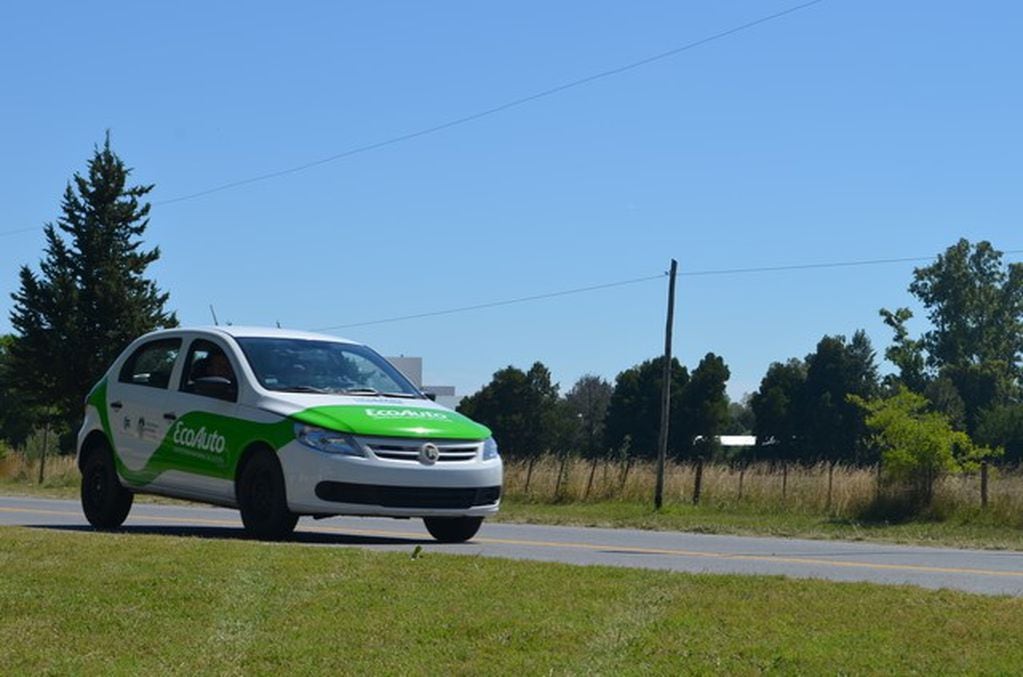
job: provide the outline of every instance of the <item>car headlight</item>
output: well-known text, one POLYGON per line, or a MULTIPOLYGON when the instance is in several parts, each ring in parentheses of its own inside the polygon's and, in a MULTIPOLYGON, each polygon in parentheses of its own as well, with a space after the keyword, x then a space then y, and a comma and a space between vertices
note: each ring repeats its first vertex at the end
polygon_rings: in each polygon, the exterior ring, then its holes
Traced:
POLYGON ((483 461, 497 459, 499 455, 497 442, 492 436, 484 441, 483 452, 483 461))
POLYGON ((296 423, 295 428, 296 439, 302 444, 310 448, 326 453, 362 457, 366 455, 356 441, 350 435, 317 427, 296 423))

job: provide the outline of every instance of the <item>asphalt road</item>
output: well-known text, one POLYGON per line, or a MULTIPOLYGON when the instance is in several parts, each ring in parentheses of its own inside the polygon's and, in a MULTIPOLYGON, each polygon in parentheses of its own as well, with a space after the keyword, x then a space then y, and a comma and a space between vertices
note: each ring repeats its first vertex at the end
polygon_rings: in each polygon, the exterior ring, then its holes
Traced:
MULTIPOLYGON (((360 547, 376 550, 410 551, 420 544, 425 551, 559 562, 583 565, 605 565, 691 572, 781 575, 789 577, 915 585, 930 588, 949 588, 985 594, 1023 595, 1023 552, 945 549, 852 542, 728 536, 648 531, 486 523, 473 541, 453 546, 432 541, 419 520, 395 520, 375 518, 334 518, 317 521, 303 517, 293 540, 310 545, 360 547)), ((239 538, 243 536, 238 512, 219 508, 136 503, 124 526, 124 532, 219 538, 239 538)), ((90 531, 77 501, 0 496, 0 524, 64 530, 90 531)))

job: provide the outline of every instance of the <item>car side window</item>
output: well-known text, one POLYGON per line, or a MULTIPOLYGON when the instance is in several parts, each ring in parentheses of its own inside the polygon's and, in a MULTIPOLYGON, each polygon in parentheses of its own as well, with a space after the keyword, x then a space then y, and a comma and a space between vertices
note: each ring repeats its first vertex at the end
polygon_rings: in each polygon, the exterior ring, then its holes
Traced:
POLYGON ((182 373, 180 391, 233 402, 237 400, 237 378, 225 351, 215 343, 202 339, 196 339, 190 346, 182 373))
POLYGON ((158 339, 144 344, 134 351, 130 357, 124 363, 119 374, 119 382, 158 388, 168 388, 172 371, 181 347, 181 339, 158 339))

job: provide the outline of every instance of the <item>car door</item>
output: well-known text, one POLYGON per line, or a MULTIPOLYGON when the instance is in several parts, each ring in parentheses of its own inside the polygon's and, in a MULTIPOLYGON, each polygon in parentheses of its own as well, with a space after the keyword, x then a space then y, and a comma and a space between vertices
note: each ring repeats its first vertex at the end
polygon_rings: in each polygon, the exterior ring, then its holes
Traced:
POLYGON ((234 498, 233 471, 234 463, 240 450, 237 432, 243 423, 238 420, 238 364, 218 337, 205 336, 192 339, 187 347, 176 389, 169 393, 166 410, 162 414, 170 421, 168 463, 176 472, 166 474, 163 486, 190 497, 216 502, 231 502, 234 498))
POLYGON ((179 357, 182 341, 181 337, 162 337, 143 343, 124 361, 114 379, 108 382, 107 407, 113 445, 122 464, 122 475, 133 485, 147 484, 160 473, 159 462, 155 455, 167 432, 169 422, 162 414, 167 405, 168 390, 179 357))

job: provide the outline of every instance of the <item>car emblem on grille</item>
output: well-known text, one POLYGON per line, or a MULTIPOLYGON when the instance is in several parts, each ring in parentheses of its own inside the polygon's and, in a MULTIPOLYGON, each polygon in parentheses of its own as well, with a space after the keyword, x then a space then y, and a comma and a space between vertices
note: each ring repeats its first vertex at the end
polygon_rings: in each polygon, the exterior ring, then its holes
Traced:
POLYGON ((435 444, 427 443, 420 448, 419 457, 420 462, 426 465, 432 465, 438 461, 440 456, 440 450, 435 444))

